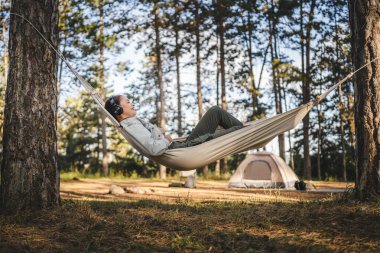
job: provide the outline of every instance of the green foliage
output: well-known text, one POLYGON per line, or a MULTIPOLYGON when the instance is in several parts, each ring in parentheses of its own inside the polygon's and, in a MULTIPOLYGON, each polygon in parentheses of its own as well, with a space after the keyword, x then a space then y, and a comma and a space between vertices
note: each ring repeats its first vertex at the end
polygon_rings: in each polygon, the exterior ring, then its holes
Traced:
MULTIPOLYGON (((280 101, 283 112, 302 103, 301 80, 306 71, 300 67, 301 40, 305 33, 305 28, 312 0, 298 1, 237 1, 223 0, 219 1, 177 0, 154 1, 90 0, 62 0, 59 4, 60 49, 86 79, 105 97, 112 92, 111 75, 118 75, 124 78, 126 94, 137 105, 140 117, 157 123, 159 95, 156 77, 156 46, 154 24, 154 10, 158 10, 158 24, 161 36, 160 43, 165 92, 166 98, 174 98, 177 94, 172 80, 176 79, 175 56, 179 56, 181 73, 196 75, 195 67, 196 31, 200 32, 201 74, 203 110, 217 103, 220 99, 220 91, 216 84, 220 79, 220 44, 219 37, 223 28, 225 43, 225 57, 228 110, 242 119, 253 120, 275 112, 274 81, 282 97, 280 101), (134 70, 128 59, 119 58, 126 46, 134 43, 138 44, 136 50, 145 50, 143 69, 134 70), (139 81, 133 82, 128 78, 133 71, 139 75, 139 81), (270 61, 270 43, 275 44, 273 50, 278 51, 270 61), (104 48, 104 69, 100 62, 100 49, 104 48), (100 23, 100 11, 103 11, 103 19, 100 23), (176 32, 180 38, 175 44, 176 32), (275 75, 274 79, 265 77, 275 75)), ((71 74, 61 61, 59 68, 60 109, 58 120, 58 134, 59 168, 63 172, 100 175, 102 164, 101 115, 89 95, 82 92, 78 94, 78 84, 73 82, 71 74)), ((340 99, 337 92, 310 113, 311 156, 314 177, 316 173, 317 156, 320 151, 322 178, 341 178, 342 148, 344 144, 348 178, 354 179, 354 104, 352 83, 343 86, 340 99), (343 139, 339 127, 340 119, 343 124, 343 139)), ((345 1, 324 1, 318 1, 311 31, 311 94, 313 98, 351 71, 351 53, 347 6, 345 1)), ((107 123, 107 131, 110 174, 134 177, 154 177, 156 173, 156 164, 140 155, 107 123)), ((189 115, 196 115, 197 107, 195 83, 181 82, 183 108, 184 132, 188 134, 197 122, 188 120, 189 115)), ((0 136, 2 131, 5 88, 6 52, 7 37, 1 32, 0 49, 0 136)), ((302 132, 297 130, 291 133, 294 146, 290 151, 294 156, 296 172, 301 176, 303 163, 302 132)), ((168 130, 173 133, 177 130, 177 101, 166 99, 168 130)), ((244 155, 231 156, 228 163, 230 172, 237 168, 244 155)), ((2 0, 1 21, 8 16, 10 2, 2 0)), ((7 22, 1 22, 2 28, 7 29, 7 22)), ((214 171, 214 164, 210 164, 210 171, 214 171)))
POLYGON ((85 94, 82 92, 80 98, 69 98, 67 99, 63 109, 59 116, 60 124, 59 149, 60 147, 59 158, 59 166, 61 171, 73 171, 77 170, 81 173, 93 173, 98 172, 99 168, 98 152, 99 150, 99 119, 100 113, 91 99, 85 94))

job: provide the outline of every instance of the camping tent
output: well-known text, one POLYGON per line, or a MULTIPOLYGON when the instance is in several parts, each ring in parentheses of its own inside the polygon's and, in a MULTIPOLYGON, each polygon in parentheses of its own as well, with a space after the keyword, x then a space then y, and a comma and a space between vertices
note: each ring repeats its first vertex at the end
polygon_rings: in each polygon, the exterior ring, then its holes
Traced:
POLYGON ((244 161, 239 165, 236 171, 229 181, 229 187, 245 188, 258 187, 283 187, 285 188, 294 187, 295 181, 298 181, 298 177, 291 168, 287 165, 283 159, 270 152, 259 152, 254 154, 248 154, 244 161))

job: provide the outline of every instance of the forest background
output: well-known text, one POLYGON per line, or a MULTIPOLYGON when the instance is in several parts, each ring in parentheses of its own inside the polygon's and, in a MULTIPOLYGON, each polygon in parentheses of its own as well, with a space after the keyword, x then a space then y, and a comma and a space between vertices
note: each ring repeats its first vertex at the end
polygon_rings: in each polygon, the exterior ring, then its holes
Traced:
MULTIPOLYGON (((283 0, 206 1, 190 0, 145 1, 99 0, 60 0, 59 48, 75 67, 97 90, 105 98, 113 94, 124 94, 134 102, 140 116, 164 128, 174 136, 180 136, 188 134, 206 110, 215 104, 227 110, 243 122, 284 112, 310 100, 347 75, 352 69, 348 5, 347 1, 283 0)), ((63 63, 59 61, 58 78, 59 82, 58 145, 60 171, 107 175, 120 173, 125 176, 162 177, 176 172, 172 169, 163 167, 145 158, 132 148, 114 129, 63 63)), ((355 175, 354 151, 355 143, 353 84, 349 82, 337 90, 312 111, 299 128, 279 136, 266 150, 273 150, 284 159, 303 178, 353 180, 355 175)), ((10 4, 8 0, 0 0, 1 39, 0 54, 0 128, 2 137, 4 98, 8 69, 8 21, 10 4)), ((246 154, 239 154, 219 161, 199 170, 204 176, 215 175, 230 175, 246 154)))

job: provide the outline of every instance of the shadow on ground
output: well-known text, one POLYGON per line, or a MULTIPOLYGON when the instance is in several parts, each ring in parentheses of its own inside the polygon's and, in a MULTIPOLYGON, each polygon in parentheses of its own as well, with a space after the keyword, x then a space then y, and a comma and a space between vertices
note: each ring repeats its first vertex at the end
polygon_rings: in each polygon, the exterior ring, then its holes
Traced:
POLYGON ((165 203, 153 200, 123 201, 89 201, 63 200, 60 207, 39 212, 26 212, 14 214, 0 214, 0 252, 338 252, 379 252, 380 231, 380 203, 352 203, 340 201, 326 201, 287 203, 210 202, 204 203, 183 200, 176 203, 165 203))

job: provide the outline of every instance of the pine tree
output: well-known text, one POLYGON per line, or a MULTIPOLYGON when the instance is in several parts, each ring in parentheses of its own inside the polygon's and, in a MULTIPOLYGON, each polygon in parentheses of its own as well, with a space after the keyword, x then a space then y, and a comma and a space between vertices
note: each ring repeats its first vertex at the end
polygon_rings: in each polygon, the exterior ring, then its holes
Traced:
MULTIPOLYGON (((374 196, 380 196, 380 154, 379 145, 380 147, 379 133, 380 103, 379 99, 380 95, 380 65, 378 60, 365 68, 355 76, 355 114, 356 138, 356 165, 357 175, 355 187, 360 197, 364 198, 374 196)), ((352 48, 354 65, 356 69, 360 67, 364 64, 380 56, 380 21, 380 15, 378 11, 380 7, 380 3, 377 1, 370 2, 361 0, 351 1, 349 2, 350 14, 350 23, 352 35, 352 48)))
MULTIPOLYGON (((59 173, 57 163, 57 89, 56 83, 57 55, 29 24, 17 16, 12 16, 10 23, 9 41, 10 49, 10 69, 6 94, 4 130, 4 151, 3 155, 1 185, 2 207, 6 209, 38 209, 58 205, 59 199, 59 173)), ((58 1, 54 0, 46 1, 34 1, 32 5, 27 0, 12 1, 11 12, 19 14, 27 18, 56 46, 58 42, 58 1)))

